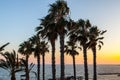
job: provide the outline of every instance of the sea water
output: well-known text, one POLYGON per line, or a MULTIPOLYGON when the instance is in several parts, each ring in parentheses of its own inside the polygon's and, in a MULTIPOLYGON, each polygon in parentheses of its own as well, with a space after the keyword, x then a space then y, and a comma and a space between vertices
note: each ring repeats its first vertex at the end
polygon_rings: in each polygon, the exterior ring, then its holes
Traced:
MULTIPOLYGON (((97 65, 97 70, 98 74, 101 73, 120 73, 120 65, 97 65)), ((47 79, 52 78, 52 70, 51 65, 47 65, 49 64, 45 65, 45 80, 49 80, 47 79)), ((0 68, 0 80, 10 80, 10 75, 8 71, 6 70, 4 70, 0 68)), ((66 78, 68 76, 73 76, 73 65, 67 64, 69 65, 65 65, 65 74, 66 78)), ((84 65, 76 65, 76 72, 77 76, 84 76, 84 65)), ((92 78, 93 76, 93 66, 91 65, 88 66, 89 77, 92 78)), ((56 77, 58 77, 59 79, 60 75, 60 65, 56 65, 56 77)), ((20 75, 22 74, 26 74, 24 72, 20 72, 16 74, 16 80, 21 80, 21 79, 20 75)), ((30 80, 37 80, 36 77, 36 75, 35 74, 31 72, 30 75, 30 80)), ((37 72, 37 67, 36 64, 32 70, 33 71, 37 72)), ((41 80, 42 80, 42 65, 41 67, 41 71, 39 72, 41 72, 40 77, 41 75, 41 80)))

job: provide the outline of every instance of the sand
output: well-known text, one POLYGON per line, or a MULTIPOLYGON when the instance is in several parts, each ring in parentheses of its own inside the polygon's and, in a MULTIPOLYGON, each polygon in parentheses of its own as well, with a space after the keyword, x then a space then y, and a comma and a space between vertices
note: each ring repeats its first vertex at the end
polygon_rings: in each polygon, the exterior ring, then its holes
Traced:
MULTIPOLYGON (((98 75, 97 78, 97 80, 120 80, 120 76, 116 75, 98 75)), ((93 80, 91 77, 89 80, 93 80)), ((84 80, 84 79, 83 78, 83 80, 84 80)))
POLYGON ((120 76, 116 75, 98 75, 98 80, 120 80, 120 76))

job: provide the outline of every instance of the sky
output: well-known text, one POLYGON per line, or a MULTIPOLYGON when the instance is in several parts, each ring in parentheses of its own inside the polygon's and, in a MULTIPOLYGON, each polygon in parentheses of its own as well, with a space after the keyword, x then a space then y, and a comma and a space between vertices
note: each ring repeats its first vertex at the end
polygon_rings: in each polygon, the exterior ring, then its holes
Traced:
MULTIPOLYGON (((72 19, 76 21, 79 19, 89 19, 92 24, 98 26, 99 29, 103 30, 107 30, 107 34, 106 32, 104 36, 105 37, 103 41, 104 41, 104 45, 100 51, 97 50, 97 63, 100 64, 119 64, 120 62, 120 36, 119 38, 120 30, 120 0, 76 0, 66 0, 70 9, 70 15, 72 19)), ((12 51, 14 48, 17 52, 18 47, 19 49, 19 44, 26 40, 36 33, 35 30, 35 29, 38 25, 39 27, 40 21, 38 20, 44 17, 48 14, 49 4, 51 4, 57 0, 0 0, 0 45, 2 45, 8 42, 10 42, 10 46, 9 44, 5 49, 5 51, 12 51)), ((56 42, 56 63, 59 64, 60 62, 60 60, 59 55, 60 57, 59 48, 59 42, 56 42)), ((82 64, 83 62, 83 56, 82 51, 79 51, 80 55, 76 57, 76 63, 78 64, 82 64)), ((65 63, 68 64, 72 64, 72 60, 71 56, 65 56, 65 63)), ((88 52, 88 63, 91 64, 92 64, 92 53, 90 49, 88 52)), ((47 54, 46 55, 46 64, 51 64, 51 53, 47 54)), ((32 55, 29 62, 35 62, 35 58, 34 60, 32 55)))

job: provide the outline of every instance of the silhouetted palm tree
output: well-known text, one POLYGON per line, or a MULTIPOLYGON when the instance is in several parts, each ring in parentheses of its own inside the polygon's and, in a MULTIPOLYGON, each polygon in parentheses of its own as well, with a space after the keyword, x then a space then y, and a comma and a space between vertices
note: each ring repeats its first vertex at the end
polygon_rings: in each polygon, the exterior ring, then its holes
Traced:
POLYGON ((33 49, 34 57, 38 58, 37 59, 37 80, 40 80, 40 60, 41 50, 40 39, 38 35, 36 35, 34 36, 29 39, 33 45, 33 47, 34 51, 33 49))
POLYGON ((74 41, 68 41, 66 47, 65 45, 65 50, 66 54, 71 56, 73 59, 73 68, 74 76, 74 80, 76 80, 76 71, 75 60, 75 56, 79 54, 76 50, 77 46, 76 46, 74 41))
POLYGON ((69 34, 71 34, 70 37, 72 39, 76 41, 80 42, 80 46, 82 46, 83 50, 84 64, 85 80, 88 80, 88 67, 87 58, 87 54, 88 40, 89 42, 88 35, 89 37, 88 33, 89 35, 88 31, 89 33, 89 27, 90 29, 91 25, 89 21, 90 20, 85 21, 81 19, 79 21, 78 19, 78 23, 77 21, 75 26, 77 27, 73 29, 69 34))
POLYGON ((41 48, 41 52, 43 65, 43 80, 45 80, 45 53, 50 51, 47 49, 49 48, 48 43, 47 43, 44 41, 43 40, 40 44, 41 48))
POLYGON ((0 47, 0 52, 5 49, 3 48, 5 47, 9 44, 11 44, 9 42, 5 44, 0 47))
POLYGON ((0 67, 8 71, 9 73, 10 71, 11 79, 12 80, 16 80, 15 73, 19 71, 21 71, 21 68, 20 70, 19 65, 18 54, 13 50, 14 51, 10 53, 10 52, 1 53, 1 54, 4 58, 5 59, 0 59, 0 67))
POLYGON ((26 59, 25 71, 26 75, 26 80, 29 80, 29 76, 28 65, 28 60, 30 55, 32 54, 33 50, 32 46, 34 46, 29 42, 31 41, 26 41, 22 43, 21 43, 19 47, 18 52, 19 52, 23 55, 25 55, 26 59))
POLYGON ((104 37, 101 36, 107 31, 105 30, 106 31, 101 31, 96 27, 98 26, 93 26, 95 27, 91 27, 89 33, 90 31, 89 36, 90 41, 89 44, 89 49, 90 47, 93 53, 93 74, 94 72, 93 80, 97 80, 97 68, 96 70, 97 66, 96 63, 97 65, 96 60, 96 48, 97 44, 100 50, 102 48, 100 47, 104 44, 103 43, 102 41, 104 37))
POLYGON ((48 40, 48 42, 49 40, 52 47, 52 79, 55 80, 56 78, 56 72, 55 59, 55 40, 57 39, 58 35, 56 28, 56 27, 55 23, 52 22, 53 20, 52 16, 48 14, 44 19, 41 19, 41 23, 39 27, 36 28, 37 33, 43 37, 41 38, 47 38, 48 40))
MULTIPOLYGON (((20 60, 20 64, 21 70, 26 72, 26 66, 27 62, 26 59, 22 58, 20 60)), ((28 74, 30 74, 30 72, 36 74, 34 70, 33 72, 32 70, 35 64, 31 63, 28 65, 28 74)), ((26 74, 23 74, 20 76, 25 77, 26 77, 26 74)), ((35 76, 36 76, 36 75, 35 74, 35 76)))
POLYGON ((60 50, 61 56, 60 57, 61 61, 60 59, 61 64, 60 62, 61 66, 61 80, 64 80, 64 75, 65 77, 64 72, 65 74, 64 69, 64 41, 65 33, 67 32, 65 27, 66 27, 67 24, 65 23, 67 23, 66 18, 66 17, 68 14, 69 13, 69 9, 66 2, 63 0, 57 0, 56 2, 50 5, 50 7, 49 12, 52 17, 53 15, 54 23, 56 23, 57 27, 57 32, 59 33, 60 39, 60 50))

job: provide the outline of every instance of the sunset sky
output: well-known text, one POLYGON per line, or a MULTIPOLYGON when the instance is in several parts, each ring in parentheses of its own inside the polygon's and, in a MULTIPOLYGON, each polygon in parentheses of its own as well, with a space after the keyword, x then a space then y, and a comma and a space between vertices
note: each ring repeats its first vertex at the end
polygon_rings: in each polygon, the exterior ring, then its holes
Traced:
MULTIPOLYGON (((92 25, 96 25, 102 30, 107 30, 107 34, 106 32, 104 36, 105 37, 104 41, 104 45, 100 51, 97 51, 97 63, 100 64, 119 64, 120 62, 120 0, 76 0, 66 0, 70 9, 70 15, 72 19, 76 21, 77 20, 81 18, 87 20, 85 19, 89 19, 92 24, 92 25)), ((2 45, 7 42, 10 42, 10 45, 5 48, 5 51, 11 51, 14 49, 17 51, 19 44, 26 40, 30 37, 35 34, 35 29, 40 23, 39 19, 40 19, 47 15, 49 7, 49 3, 50 4, 56 1, 57 0, 0 0, 0 45, 2 45)), ((83 62, 83 58, 82 51, 78 51, 80 52, 80 55, 76 57, 76 63, 78 64, 82 64, 83 62)), ((58 65, 60 61, 59 56, 59 42, 57 42, 56 49, 56 62, 58 65)), ((72 63, 72 59, 71 56, 65 56, 65 62, 66 64, 70 64, 72 63)), ((91 65, 92 61, 92 53, 90 49, 88 52, 88 61, 91 65)), ((51 53, 50 53, 46 55, 46 63, 49 64, 51 63, 51 53)), ((32 55, 30 61, 32 62, 36 61, 32 58, 34 57, 32 55)))

